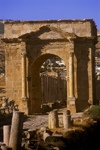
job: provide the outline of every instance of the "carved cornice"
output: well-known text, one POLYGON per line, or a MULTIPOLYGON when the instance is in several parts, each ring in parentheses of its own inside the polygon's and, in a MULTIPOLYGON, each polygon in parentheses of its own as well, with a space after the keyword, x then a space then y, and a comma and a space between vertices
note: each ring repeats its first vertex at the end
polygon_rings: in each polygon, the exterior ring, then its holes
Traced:
POLYGON ((65 20, 67 19, 61 19, 59 20, 41 20, 27 21, 19 21, 21 20, 12 21, 8 20, 10 21, 4 21, 5 24, 16 24, 23 23, 21 24, 33 23, 31 24, 36 23, 56 23, 59 22, 57 23, 62 22, 67 22, 65 23, 72 22, 85 22, 89 21, 90 22, 94 22, 93 19, 71 19, 73 20, 69 19, 65 20))
MULTIPOLYGON (((52 26, 48 25, 42 27, 40 27, 39 30, 38 30, 34 32, 27 33, 18 37, 20 39, 29 39, 30 37, 31 36, 36 37, 34 36, 39 36, 40 35, 44 32, 54 31, 58 33, 65 39, 69 40, 69 38, 73 38, 74 39, 78 37, 79 36, 77 36, 73 33, 65 32, 59 28, 56 28, 52 26)), ((38 39, 39 39, 39 38, 38 37, 38 39)), ((47 38, 47 40, 48 40, 48 39, 47 38)))
POLYGON ((1 40, 6 43, 19 43, 23 40, 16 38, 2 38, 1 40))
POLYGON ((97 41, 97 38, 92 36, 93 37, 79 37, 73 33, 65 32, 60 29, 54 27, 49 25, 45 25, 47 26, 44 26, 40 28, 35 32, 25 33, 27 34, 22 35, 17 38, 2 38, 1 40, 6 43, 21 43, 22 41, 27 42, 34 42, 32 41, 36 42, 51 41, 53 42, 58 41, 70 41, 68 42, 75 41, 83 41, 88 40, 94 42, 96 45, 97 41), (54 31, 60 34, 63 38, 64 39, 45 39, 35 38, 31 39, 28 37, 32 36, 34 37, 40 35, 44 32, 48 32, 50 31, 54 31))
POLYGON ((79 41, 91 41, 95 43, 96 45, 97 43, 98 42, 96 37, 90 36, 92 37, 78 37, 74 40, 78 42, 79 41))

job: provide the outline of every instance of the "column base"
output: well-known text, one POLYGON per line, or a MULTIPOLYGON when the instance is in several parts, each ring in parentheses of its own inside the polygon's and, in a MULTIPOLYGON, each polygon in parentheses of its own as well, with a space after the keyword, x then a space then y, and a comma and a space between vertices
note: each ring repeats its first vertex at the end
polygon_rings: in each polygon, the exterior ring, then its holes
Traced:
POLYGON ((28 97, 22 97, 22 112, 23 112, 28 115, 29 114, 28 103, 28 99, 29 101, 28 97))
POLYGON ((69 97, 67 103, 67 109, 70 110, 71 114, 74 113, 76 113, 76 108, 75 101, 75 97, 69 97))
POLYGON ((88 103, 91 105, 93 105, 93 100, 90 100, 89 98, 88 103))

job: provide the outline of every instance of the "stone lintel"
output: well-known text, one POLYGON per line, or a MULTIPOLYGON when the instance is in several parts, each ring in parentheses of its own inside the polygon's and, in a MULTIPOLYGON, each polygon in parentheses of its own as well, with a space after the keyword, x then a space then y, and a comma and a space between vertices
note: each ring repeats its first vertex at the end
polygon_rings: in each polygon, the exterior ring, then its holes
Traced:
POLYGON ((6 43, 20 43, 21 41, 21 39, 15 38, 2 38, 1 40, 6 43))

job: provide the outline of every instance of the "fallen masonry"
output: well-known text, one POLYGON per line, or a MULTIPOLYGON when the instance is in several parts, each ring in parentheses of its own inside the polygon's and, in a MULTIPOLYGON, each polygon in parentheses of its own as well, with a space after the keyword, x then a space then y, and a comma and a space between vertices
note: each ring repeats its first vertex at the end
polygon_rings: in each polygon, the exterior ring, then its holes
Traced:
MULTIPOLYGON (((40 114, 36 115, 27 116, 26 120, 23 120, 23 112, 15 111, 13 111, 12 123, 11 127, 11 131, 8 130, 10 130, 10 126, 8 125, 4 125, 3 130, 4 135, 3 139, 3 143, 0 144, 1 145, 1 149, 3 150, 7 149, 18 150, 22 148, 23 150, 26 149, 30 149, 35 148, 37 147, 39 142, 39 138, 45 142, 55 141, 64 141, 63 136, 66 132, 70 132, 71 131, 76 132, 76 129, 72 128, 72 122, 78 121, 77 120, 82 123, 83 122, 90 119, 89 117, 82 119, 83 113, 78 113, 71 115, 70 116, 70 111, 65 109, 64 111, 63 109, 61 114, 61 110, 56 110, 58 109, 54 110, 45 115, 40 114), (54 125, 49 128, 50 127, 48 123, 49 122, 51 122, 51 126, 54 122, 54 125), (53 119, 50 118, 54 117, 53 118, 53 119), (22 129, 23 126, 23 131, 22 129)), ((97 122, 93 120, 90 121, 94 124, 97 124, 97 122)))
POLYGON ((3 102, 0 108, 0 119, 2 119, 6 118, 12 114, 14 110, 17 111, 18 111, 18 105, 14 103, 16 102, 13 100, 8 101, 9 98, 7 97, 3 97, 2 100, 3 102))

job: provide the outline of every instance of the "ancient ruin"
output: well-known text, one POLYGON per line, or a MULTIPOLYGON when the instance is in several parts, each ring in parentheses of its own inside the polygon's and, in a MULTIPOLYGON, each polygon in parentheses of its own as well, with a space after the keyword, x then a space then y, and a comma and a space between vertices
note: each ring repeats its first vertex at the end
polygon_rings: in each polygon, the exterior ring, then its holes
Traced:
POLYGON ((61 58, 65 63, 68 76, 67 79, 67 107, 73 114, 77 111, 81 111, 88 107, 89 105, 96 104, 95 89, 95 45, 97 42, 97 31, 95 23, 92 19, 86 19, 82 20, 66 20, 34 21, 9 21, 5 22, 4 27, 5 32, 4 33, 4 38, 2 39, 5 44, 5 62, 6 84, 6 95, 10 100, 14 99, 19 106, 19 110, 23 111, 27 114, 30 114, 41 111, 41 93, 40 70, 41 65, 48 59, 57 56, 61 58))

